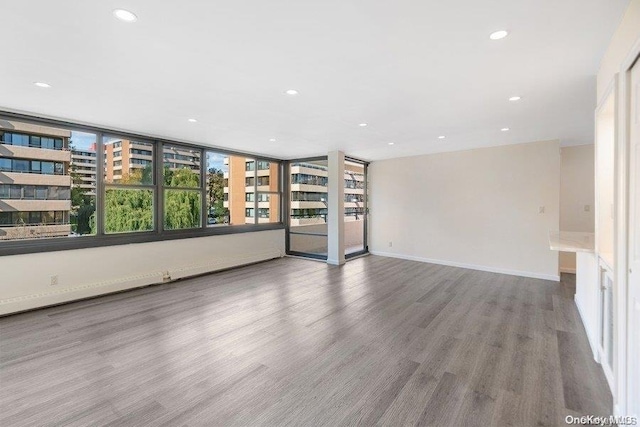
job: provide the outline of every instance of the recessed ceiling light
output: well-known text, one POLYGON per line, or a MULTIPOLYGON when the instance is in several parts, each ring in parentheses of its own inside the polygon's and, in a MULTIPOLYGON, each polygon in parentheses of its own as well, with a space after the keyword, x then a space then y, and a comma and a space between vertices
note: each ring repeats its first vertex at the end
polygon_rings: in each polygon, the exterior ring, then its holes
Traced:
POLYGON ((503 132, 509 131, 511 129, 507 127, 503 128, 500 130, 503 132))
POLYGON ((297 95, 298 93, 298 91, 294 89, 290 89, 286 91, 286 94, 291 95, 297 95))
POLYGON ((188 121, 192 123, 198 122, 197 121, 197 120, 193 118, 189 118, 188 121))
POLYGON ((392 146, 393 144, 394 146, 394 142, 389 142, 388 145, 392 146))
POLYGON ((518 101, 522 98, 519 96, 513 96, 509 98, 509 101, 518 101))
POLYGON ((276 139, 274 138, 272 138, 268 140, 271 142, 276 142, 276 139))
POLYGON ((51 86, 50 84, 42 82, 35 82, 34 85, 41 88, 50 88, 51 86))
POLYGON ((136 22, 137 20, 137 16, 133 13, 127 10, 121 9, 115 9, 113 12, 114 16, 118 19, 124 22, 131 23, 136 22))
POLYGON ((438 139, 445 139, 445 136, 443 135, 439 136, 438 135, 438 139))
POLYGON ((361 127, 365 127, 369 125, 366 123, 360 123, 359 126, 361 127))
POLYGON ((491 33, 490 36, 489 36, 491 40, 497 40, 505 38, 508 34, 509 33, 505 30, 501 30, 491 33))

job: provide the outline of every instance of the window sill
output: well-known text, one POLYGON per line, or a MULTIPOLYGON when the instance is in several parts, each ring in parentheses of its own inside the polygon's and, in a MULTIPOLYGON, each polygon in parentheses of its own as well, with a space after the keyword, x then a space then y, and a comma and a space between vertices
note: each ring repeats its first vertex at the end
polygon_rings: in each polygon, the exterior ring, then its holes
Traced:
POLYGON ((212 227, 187 230, 168 230, 161 233, 155 232, 140 232, 94 236, 62 237, 22 240, 0 241, 0 256, 6 256, 89 248, 113 246, 128 244, 144 243, 222 235, 285 229, 284 224, 272 224, 246 225, 212 227))

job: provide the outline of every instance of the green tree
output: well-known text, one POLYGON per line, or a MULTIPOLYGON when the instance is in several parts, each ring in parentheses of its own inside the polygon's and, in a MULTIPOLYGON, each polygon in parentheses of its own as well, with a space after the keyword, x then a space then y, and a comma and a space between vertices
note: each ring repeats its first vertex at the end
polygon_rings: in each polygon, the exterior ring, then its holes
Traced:
POLYGON ((201 214, 201 194, 199 189, 200 185, 200 177, 198 172, 186 167, 176 170, 172 170, 166 166, 164 168, 164 181, 165 187, 194 188, 194 190, 176 189, 168 189, 165 193, 165 210, 164 223, 165 229, 175 229, 196 228, 200 226, 201 214))
POLYGON ((208 216, 217 223, 223 223, 228 222, 229 211, 224 206, 224 175, 223 171, 212 167, 207 171, 207 205, 209 208, 208 216))
MULTIPOLYGON (((88 194, 88 190, 79 186, 84 183, 80 175, 77 171, 77 166, 72 163, 70 167, 69 173, 71 180, 70 199, 71 203, 70 220, 73 231, 81 235, 95 233, 95 227, 91 224, 96 221, 94 217, 95 211, 95 197, 88 194)), ((73 145, 70 145, 70 150, 74 149, 73 145)))
POLYGON ((110 233, 153 230, 153 190, 138 189, 108 188, 105 193, 105 232, 110 233))

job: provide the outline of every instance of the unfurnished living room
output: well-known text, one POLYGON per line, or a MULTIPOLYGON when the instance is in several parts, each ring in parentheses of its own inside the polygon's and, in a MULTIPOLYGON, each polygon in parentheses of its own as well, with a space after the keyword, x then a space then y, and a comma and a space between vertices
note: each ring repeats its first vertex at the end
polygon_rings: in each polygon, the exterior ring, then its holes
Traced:
POLYGON ((502 426, 639 425, 640 405, 640 0, 324 0, 194 0, 0 1, 3 63, 0 67, 0 426, 502 426))

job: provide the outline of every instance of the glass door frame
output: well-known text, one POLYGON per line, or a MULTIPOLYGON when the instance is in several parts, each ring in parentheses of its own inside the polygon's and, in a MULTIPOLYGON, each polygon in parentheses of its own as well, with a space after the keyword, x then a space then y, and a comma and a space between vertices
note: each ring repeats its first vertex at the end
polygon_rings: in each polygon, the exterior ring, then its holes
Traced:
MULTIPOLYGON (((369 162, 348 156, 345 156, 345 162, 352 162, 362 164, 364 171, 364 185, 363 204, 364 208, 363 221, 363 248, 362 250, 350 253, 345 253, 345 258, 346 260, 369 253, 368 244, 368 219, 369 215, 368 194, 368 172, 369 162)), ((344 219, 344 211, 343 213, 343 221, 344 219)))
MULTIPOLYGON (((326 261, 328 258, 328 254, 319 254, 307 252, 292 251, 290 242, 291 234, 305 234, 303 233, 291 232, 291 166, 293 163, 319 161, 328 161, 328 156, 316 156, 318 157, 313 157, 294 159, 288 160, 284 162, 283 187, 283 221, 285 225, 285 251, 287 255, 298 256, 326 261)), ((318 234, 313 234, 316 235, 323 236, 318 234)))

